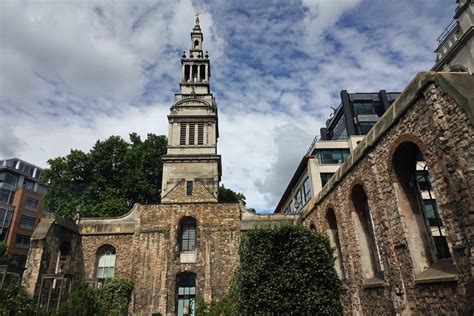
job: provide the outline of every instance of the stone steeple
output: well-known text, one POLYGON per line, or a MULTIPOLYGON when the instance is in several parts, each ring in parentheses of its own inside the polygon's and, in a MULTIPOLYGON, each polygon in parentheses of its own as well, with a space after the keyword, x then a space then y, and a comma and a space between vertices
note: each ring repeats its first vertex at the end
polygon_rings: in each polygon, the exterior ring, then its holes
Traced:
POLYGON ((168 117, 169 129, 167 153, 163 158, 163 177, 161 198, 163 203, 180 202, 217 202, 218 187, 221 176, 221 156, 217 155, 218 121, 217 106, 213 96, 210 92, 209 80, 210 76, 210 65, 207 52, 203 54, 202 45, 203 37, 197 16, 191 35, 191 48, 188 56, 184 51, 181 60, 182 73, 179 93, 175 95, 175 101, 171 108, 168 117))

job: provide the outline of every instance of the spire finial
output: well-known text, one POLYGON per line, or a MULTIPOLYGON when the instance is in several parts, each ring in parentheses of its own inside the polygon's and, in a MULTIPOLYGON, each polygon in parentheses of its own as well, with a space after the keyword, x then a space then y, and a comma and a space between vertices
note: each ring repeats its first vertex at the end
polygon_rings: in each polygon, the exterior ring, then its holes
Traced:
POLYGON ((199 10, 196 12, 195 25, 198 26, 199 26, 200 21, 199 20, 200 11, 199 10))

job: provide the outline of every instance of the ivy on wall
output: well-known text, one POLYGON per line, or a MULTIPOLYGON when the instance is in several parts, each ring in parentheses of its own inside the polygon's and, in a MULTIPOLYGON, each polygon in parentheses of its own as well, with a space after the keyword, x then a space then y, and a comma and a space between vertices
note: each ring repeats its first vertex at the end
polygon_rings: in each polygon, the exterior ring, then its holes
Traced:
POLYGON ((275 228, 265 228, 247 232, 242 236, 239 251, 240 263, 231 280, 228 294, 221 301, 206 303, 202 298, 198 300, 196 316, 261 315, 342 315, 342 307, 339 299, 343 291, 341 283, 335 270, 333 253, 327 236, 300 226, 282 226, 275 228))

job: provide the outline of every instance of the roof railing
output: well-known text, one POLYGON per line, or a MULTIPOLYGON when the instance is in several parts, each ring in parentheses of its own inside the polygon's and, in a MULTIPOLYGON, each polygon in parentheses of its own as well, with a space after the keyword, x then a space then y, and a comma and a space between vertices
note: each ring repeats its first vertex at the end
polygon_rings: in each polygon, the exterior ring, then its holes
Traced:
POLYGON ((457 20, 453 20, 444 30, 439 36, 437 39, 438 44, 441 44, 451 33, 458 25, 458 21, 457 20))

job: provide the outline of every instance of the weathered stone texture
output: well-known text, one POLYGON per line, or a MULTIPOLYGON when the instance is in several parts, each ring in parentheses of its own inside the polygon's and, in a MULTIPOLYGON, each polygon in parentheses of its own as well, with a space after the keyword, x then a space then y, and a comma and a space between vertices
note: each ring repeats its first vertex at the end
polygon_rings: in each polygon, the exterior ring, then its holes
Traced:
POLYGON ((227 292, 231 275, 237 263, 238 244, 240 237, 240 218, 241 206, 236 203, 171 203, 155 205, 136 205, 130 213, 121 219, 85 219, 80 221, 74 232, 70 231, 52 221, 48 223, 47 229, 34 240, 28 260, 28 267, 24 281, 31 295, 38 291, 41 275, 55 273, 55 264, 60 243, 65 240, 71 242, 73 253, 70 265, 62 271, 71 273, 78 277, 83 277, 89 281, 96 281, 97 251, 103 245, 112 245, 116 250, 115 276, 130 277, 134 283, 134 291, 130 311, 149 315, 160 311, 164 315, 174 315, 176 302, 176 279, 181 272, 193 272, 196 277, 196 295, 208 301, 221 299, 227 292), (197 233, 196 261, 189 263, 181 263, 178 247, 178 233, 180 220, 185 216, 194 218, 197 223, 197 233), (132 219, 136 220, 134 232, 124 231, 123 227, 129 227, 132 219))
MULTIPOLYGON (((364 141, 372 144, 360 149, 365 151, 359 159, 345 165, 342 172, 323 190, 325 194, 319 196, 312 211, 304 215, 303 223, 308 226, 314 224, 318 230, 325 232, 328 228, 326 213, 329 208, 334 210, 337 220, 345 276, 344 283, 348 290, 343 300, 346 314, 398 314, 409 315, 467 314, 473 312, 473 222, 474 130, 467 111, 452 97, 453 92, 441 88, 436 74, 428 74, 407 88, 401 97, 402 101, 394 106, 405 107, 392 124, 382 135, 369 134, 364 141), (431 251, 410 252, 425 241, 433 247, 431 238, 424 235, 414 239, 412 215, 404 212, 409 201, 405 200, 394 170, 392 158, 397 148, 404 142, 412 142, 418 146, 426 160, 440 215, 445 227, 448 242, 451 246, 452 262, 438 262, 431 251), (363 278, 362 265, 360 242, 354 223, 353 214, 356 210, 351 198, 352 189, 358 184, 362 186, 366 194, 374 231, 378 276, 380 280, 363 278), (415 97, 411 106, 408 99, 404 99, 408 93, 415 97), (426 266, 421 261, 426 260, 426 266)), ((376 125, 375 130, 388 123, 382 117, 380 126, 376 125)), ((466 75, 459 75, 474 84, 474 80, 466 75)))

